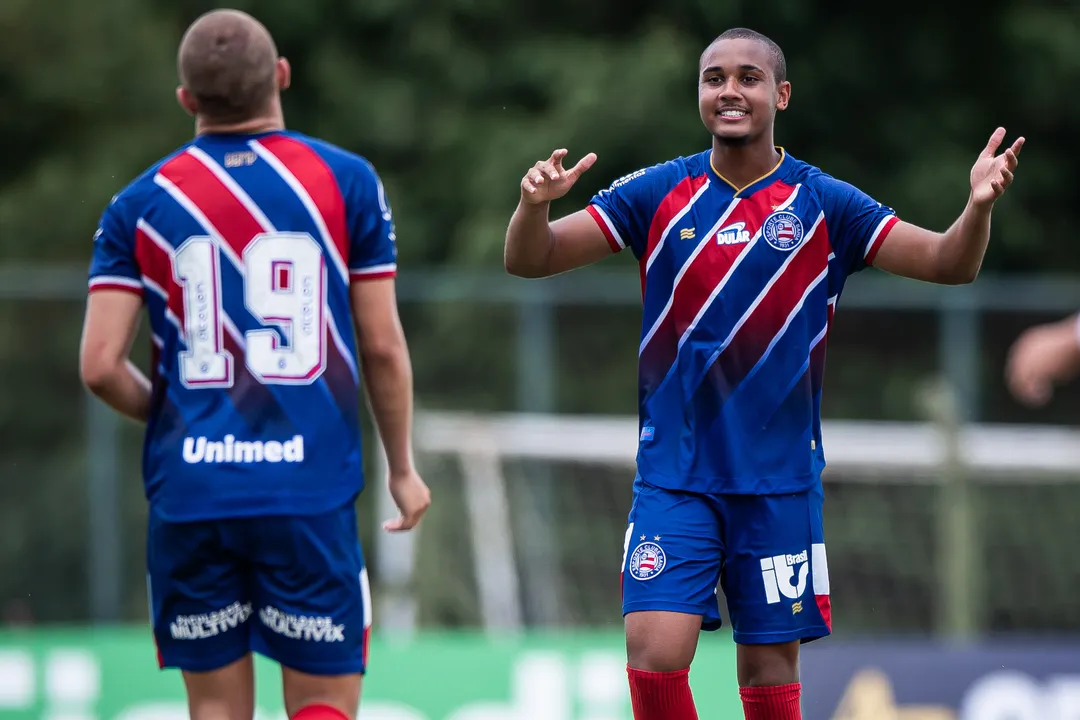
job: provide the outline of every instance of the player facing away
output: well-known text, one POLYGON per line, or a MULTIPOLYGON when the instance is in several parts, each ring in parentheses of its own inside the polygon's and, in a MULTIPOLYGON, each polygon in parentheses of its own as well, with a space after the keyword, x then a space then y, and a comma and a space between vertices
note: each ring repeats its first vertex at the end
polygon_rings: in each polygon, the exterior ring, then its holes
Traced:
POLYGON ((1033 326, 1020 335, 1010 348, 1006 371, 1006 384, 1015 398, 1026 405, 1034 407, 1045 405, 1051 399, 1055 385, 1067 383, 1080 375, 1080 312, 1058 321, 1033 326))
POLYGON ((179 49, 179 103, 196 118, 196 137, 149 169, 119 193, 105 210, 94 241, 80 369, 85 384, 115 410, 146 425, 143 468, 149 511, 147 551, 150 607, 160 666, 181 669, 194 720, 251 719, 254 709, 252 652, 280 663, 288 717, 304 720, 352 720, 357 714, 372 611, 354 504, 363 486, 358 385, 362 376, 390 467, 389 488, 402 515, 383 528, 402 532, 417 525, 430 502, 429 490, 411 465, 412 375, 395 299, 396 250, 392 216, 382 184, 368 161, 325 142, 285 130, 279 92, 289 86, 290 70, 266 29, 249 15, 219 10, 200 17, 187 31, 179 49), (150 380, 127 358, 145 305, 154 347, 150 380))
POLYGON ((550 202, 564 195, 597 159, 591 152, 567 170, 562 148, 530 169, 521 181, 521 198, 507 231, 504 263, 511 274, 541 278, 586 265, 629 247, 639 262, 643 294, 643 320, 639 353, 640 446, 621 570, 630 691, 636 720, 684 720, 697 717, 687 677, 700 631, 720 628, 716 585, 724 590, 737 649, 737 670, 745 716, 750 720, 800 719, 799 646, 830 633, 832 618, 822 516, 821 472, 825 464, 819 421, 826 340, 835 305, 847 277, 870 265, 895 274, 941 284, 969 283, 976 277, 988 242, 991 208, 1012 181, 1023 138, 996 156, 1006 131, 997 129, 971 169, 969 202, 955 223, 942 234, 901 222, 890 208, 773 145, 775 113, 788 107, 791 89, 781 48, 757 32, 736 28, 721 35, 701 55, 698 80, 700 116, 712 138, 710 149, 633 172, 596 195, 585 209, 549 223, 550 202))

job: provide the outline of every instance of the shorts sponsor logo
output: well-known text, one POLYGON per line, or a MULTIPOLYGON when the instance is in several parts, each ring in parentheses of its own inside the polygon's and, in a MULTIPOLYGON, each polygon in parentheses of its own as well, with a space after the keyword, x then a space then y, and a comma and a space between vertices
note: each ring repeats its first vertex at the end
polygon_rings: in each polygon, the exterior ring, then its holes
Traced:
POLYGON ((304 437, 298 434, 290 440, 282 442, 274 441, 238 441, 233 435, 227 435, 220 441, 211 441, 205 437, 188 437, 184 440, 182 452, 184 461, 189 464, 206 463, 210 464, 231 463, 241 464, 260 463, 299 463, 304 461, 304 437))
POLYGON ((226 608, 205 614, 178 616, 170 624, 170 633, 173 639, 180 640, 197 640, 215 636, 236 628, 245 623, 251 617, 253 610, 252 605, 236 602, 226 608))
POLYGON ((660 545, 654 542, 643 542, 636 547, 632 553, 629 562, 629 571, 632 577, 640 581, 646 581, 654 578, 662 572, 666 565, 666 555, 660 545))
POLYGON ((259 611, 260 621, 270 630, 284 637, 311 642, 344 642, 345 625, 335 623, 332 617, 312 617, 287 613, 272 606, 266 606, 259 611))
POLYGON ((781 596, 793 600, 800 598, 806 589, 810 568, 808 550, 795 554, 783 554, 761 559, 760 561, 766 596, 768 605, 781 602, 781 596), (794 583, 796 570, 799 575, 794 583))

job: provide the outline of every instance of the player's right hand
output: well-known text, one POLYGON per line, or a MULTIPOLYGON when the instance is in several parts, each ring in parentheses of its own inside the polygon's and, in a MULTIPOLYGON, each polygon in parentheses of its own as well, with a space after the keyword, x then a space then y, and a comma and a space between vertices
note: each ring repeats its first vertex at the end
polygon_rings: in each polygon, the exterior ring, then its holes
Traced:
POLYGON ((548 159, 536 163, 521 180, 521 192, 522 200, 530 204, 540 204, 557 199, 565 195, 576 182, 580 176, 594 164, 597 158, 596 153, 590 153, 585 156, 573 167, 568 170, 564 169, 562 162, 568 153, 567 149, 556 149, 548 159))
POLYGON ((430 490, 418 474, 414 470, 397 475, 391 475, 389 482, 389 489, 392 497, 400 512, 400 516, 396 519, 384 522, 383 529, 389 532, 402 532, 410 530, 417 526, 430 505, 431 501, 430 490))

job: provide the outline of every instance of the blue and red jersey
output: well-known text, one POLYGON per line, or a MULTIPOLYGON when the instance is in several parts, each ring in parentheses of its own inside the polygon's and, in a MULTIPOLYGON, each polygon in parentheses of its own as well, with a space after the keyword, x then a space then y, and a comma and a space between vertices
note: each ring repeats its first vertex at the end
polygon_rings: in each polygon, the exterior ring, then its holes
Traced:
POLYGON ((715 171, 707 151, 640 170, 618 180, 595 196, 588 207, 616 253, 628 247, 639 261, 643 296, 643 318, 639 357, 639 472, 649 483, 664 488, 709 493, 760 494, 799 492, 816 486, 825 463, 819 422, 826 341, 835 306, 848 276, 870 265, 883 240, 898 220, 894 211, 847 183, 838 180, 780 150, 783 158, 769 174, 739 190, 715 171))
POLYGON ((290 131, 249 135, 202 135, 156 164, 118 194, 104 212, 95 238, 88 289, 120 289, 142 296, 148 314, 152 341, 152 405, 144 442, 143 467, 147 498, 158 516, 171 520, 324 512, 340 506, 363 489, 359 413, 359 373, 349 284, 396 274, 396 246, 391 212, 381 181, 369 161, 327 143, 290 131))

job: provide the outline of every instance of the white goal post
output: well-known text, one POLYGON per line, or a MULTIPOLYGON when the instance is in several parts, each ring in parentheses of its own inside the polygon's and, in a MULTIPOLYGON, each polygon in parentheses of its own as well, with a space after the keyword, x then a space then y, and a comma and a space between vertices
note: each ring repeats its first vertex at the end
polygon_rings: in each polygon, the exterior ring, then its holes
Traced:
MULTIPOLYGON (((464 486, 472 564, 478 587, 481 617, 487 630, 503 634, 521 629, 523 617, 511 528, 511 518, 502 463, 507 460, 573 461, 626 467, 628 484, 633 478, 639 425, 636 417, 422 411, 415 417, 415 451, 419 457, 436 455, 455 459, 460 463, 464 486)), ((941 483, 961 476, 973 483, 1076 481, 1080 476, 1080 431, 1059 426, 961 425, 950 420, 945 412, 934 422, 823 421, 822 433, 828 464, 823 481, 878 483, 941 483)), ((416 630, 417 604, 408 589, 413 581, 416 534, 392 535, 379 532, 373 559, 380 582, 380 625, 392 634, 416 630)), ((970 556, 959 555, 945 562, 959 573, 954 582, 960 616, 970 556)), ((380 520, 397 513, 381 479, 372 489, 378 492, 380 520)), ((962 508, 947 521, 956 526, 949 530, 963 536, 965 516, 962 508)), ((963 541, 957 553, 971 551, 963 541)))

